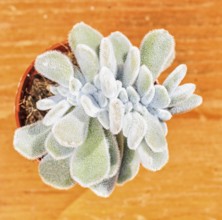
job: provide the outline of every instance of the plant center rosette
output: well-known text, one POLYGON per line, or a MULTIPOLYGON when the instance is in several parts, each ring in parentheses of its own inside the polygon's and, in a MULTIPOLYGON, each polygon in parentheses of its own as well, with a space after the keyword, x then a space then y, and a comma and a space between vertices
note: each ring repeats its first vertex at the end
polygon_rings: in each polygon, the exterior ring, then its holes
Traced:
POLYGON ((62 189, 68 189, 77 184, 89 188, 99 196, 108 197, 113 191, 117 184, 123 184, 133 179, 138 173, 140 164, 149 170, 154 171, 160 170, 168 161, 168 148, 166 139, 167 131, 166 121, 170 120, 172 115, 189 111, 201 104, 202 98, 194 93, 196 85, 189 83, 180 85, 187 71, 186 64, 179 65, 165 80, 162 85, 155 83, 161 72, 165 70, 172 62, 175 56, 175 47, 174 38, 165 30, 154 30, 145 36, 139 49, 132 45, 126 36, 119 32, 115 32, 104 38, 100 33, 84 23, 79 23, 73 27, 68 37, 68 44, 76 59, 77 65, 65 54, 55 50, 48 51, 38 56, 35 61, 35 68, 38 73, 55 83, 48 88, 53 95, 36 102, 37 109, 47 112, 43 119, 17 129, 14 138, 14 147, 20 154, 29 159, 34 160, 42 158, 39 163, 39 175, 45 183, 55 188, 62 189))

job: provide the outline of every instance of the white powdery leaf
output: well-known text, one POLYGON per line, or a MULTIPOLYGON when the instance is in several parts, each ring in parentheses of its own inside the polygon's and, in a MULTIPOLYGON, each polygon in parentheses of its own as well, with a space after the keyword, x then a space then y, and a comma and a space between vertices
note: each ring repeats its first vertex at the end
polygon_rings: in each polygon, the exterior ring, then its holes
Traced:
POLYGON ((171 107, 178 104, 182 102, 186 99, 190 97, 194 92, 196 88, 196 86, 195 85, 191 83, 189 83, 179 86, 176 88, 171 96, 171 102, 169 107, 171 107))
POLYGON ((97 116, 98 119, 101 124, 105 129, 109 129, 109 126, 110 124, 108 111, 104 111, 100 112, 97 116))
POLYGON ((110 130, 113 134, 117 134, 121 131, 122 127, 124 111, 124 106, 122 102, 119 99, 115 98, 117 99, 112 99, 109 104, 109 116, 110 126, 110 130))
POLYGON ((98 52, 99 46, 101 41, 103 37, 99 32, 88 25, 82 22, 81 22, 77 24, 73 26, 73 27, 69 34, 68 39, 69 45, 71 48, 73 53, 75 54, 76 47, 80 44, 82 44, 86 45, 95 51, 98 52))
POLYGON ((163 85, 166 89, 167 90, 169 95, 171 95, 181 82, 184 78, 186 74, 187 70, 187 66, 184 64, 179 65, 177 68, 174 69, 174 70, 165 80, 163 83, 163 85))
POLYGON ((121 165, 118 178, 118 184, 122 185, 127 182, 133 179, 137 174, 139 170, 140 164, 139 155, 138 157, 137 151, 129 149, 125 140, 123 156, 121 165))
POLYGON ((138 103, 140 101, 140 97, 138 93, 136 91, 132 86, 128 86, 130 87, 126 87, 128 88, 126 89, 128 97, 130 102, 134 104, 138 103))
POLYGON ((43 182, 48 185, 54 188, 59 189, 69 189, 74 186, 75 183, 73 179, 71 178, 69 166, 70 162, 70 159, 68 158, 61 160, 55 160, 49 155, 47 155, 40 161, 39 166, 39 174, 43 182))
POLYGON ((116 136, 115 136, 109 131, 105 131, 105 133, 109 146, 110 164, 110 170, 107 178, 110 178, 116 175, 120 167, 121 161, 120 156, 120 152, 117 141, 116 136))
POLYGON ((110 171, 110 164, 109 145, 103 129, 99 122, 95 119, 92 118, 90 121, 89 129, 87 138, 83 144, 77 148, 76 148, 72 157, 70 167, 71 175, 75 181, 79 183, 82 187, 88 187, 99 183, 106 178, 110 171))
POLYGON ((63 99, 63 97, 59 95, 55 95, 57 96, 53 96, 46 98, 42 99, 36 102, 36 105, 37 109, 42 110, 40 111, 45 111, 50 109, 52 108, 59 102, 63 99))
POLYGON ((69 96, 66 97, 67 102, 68 102, 73 106, 77 106, 78 104, 78 99, 76 95, 72 95, 71 93, 67 95, 69 96))
POLYGON ((101 84, 99 78, 99 74, 97 74, 94 78, 93 82, 97 89, 101 89, 101 84))
POLYGON ((43 124, 47 126, 51 126, 52 125, 66 114, 71 107, 70 103, 65 100, 63 100, 58 103, 49 111, 47 113, 44 117, 42 123, 43 121, 43 124))
POLYGON ((83 87, 81 91, 83 93, 87 95, 89 94, 93 94, 93 93, 97 92, 97 88, 91 83, 86 83, 83 87))
POLYGON ((71 156, 74 150, 73 148, 68 148, 63 146, 57 142, 52 133, 50 133, 46 139, 45 142, 45 147, 47 151, 55 160, 59 160, 67 158, 71 156))
POLYGON ((86 114, 90 116, 91 117, 97 117, 98 113, 102 111, 102 110, 96 102, 93 97, 85 95, 82 95, 80 99, 80 102, 86 114))
POLYGON ((96 195, 104 198, 108 198, 112 193, 114 190, 116 184, 117 178, 115 175, 114 177, 113 177, 106 179, 99 183, 90 187, 90 188, 96 195))
POLYGON ((124 104, 128 102, 128 95, 126 89, 122 88, 119 93, 119 96, 118 97, 124 104))
POLYGON ((125 113, 127 113, 131 112, 134 106, 133 105, 131 102, 127 102, 126 104, 125 102, 124 108, 125 106, 124 110, 125 108, 125 113))
POLYGON ((157 108, 164 108, 168 107, 169 103, 170 105, 170 101, 171 101, 167 91, 164 86, 159 85, 155 85, 155 93, 153 98, 150 104, 148 104, 152 107, 157 108))
POLYGON ((46 126, 42 124, 42 121, 38 121, 38 122, 19 128, 18 127, 15 131, 13 144, 16 151, 20 153, 23 156, 28 159, 33 160, 37 159, 43 156, 46 152, 44 145, 45 140, 50 131, 51 128, 47 127, 46 126))
POLYGON ((155 88, 156 87, 152 86, 149 92, 144 95, 141 99, 141 103, 145 106, 148 106, 153 99, 155 94, 155 88))
POLYGON ((123 85, 125 88, 131 85, 133 85, 138 75, 140 66, 140 53, 138 48, 136 47, 132 47, 129 51, 127 55, 126 62, 125 60, 123 74, 121 77, 122 77, 122 81, 123 85))
POLYGON ((111 41, 113 46, 116 59, 118 65, 122 65, 125 62, 126 58, 126 57, 131 46, 132 46, 128 38, 120 32, 112 32, 109 37, 111 41))
POLYGON ((130 129, 132 125, 133 121, 133 113, 131 112, 129 112, 125 114, 123 120, 123 130, 122 128, 123 132, 123 135, 126 137, 128 137, 130 129))
POLYGON ((172 118, 172 114, 167 110, 161 109, 156 109, 157 117, 162 121, 167 121, 171 119, 172 118))
POLYGON ((47 88, 47 90, 51 92, 52 94, 57 95, 59 94, 57 88, 59 86, 55 85, 57 86, 52 85, 48 85, 47 88))
POLYGON ((116 81, 114 77, 114 74, 106 67, 102 67, 101 71, 100 69, 99 77, 100 81, 101 89, 104 95, 108 98, 114 98, 116 96, 117 90, 117 85, 116 81))
POLYGON ((141 54, 141 63, 146 65, 152 73, 153 74, 153 78, 154 82, 157 79, 161 72, 165 70, 169 65, 174 57, 175 49, 175 44, 173 36, 169 34, 169 32, 163 29, 158 29, 160 30, 155 30, 150 32, 146 35, 142 41, 140 48, 141 54))
POLYGON ((74 77, 80 81, 83 86, 86 82, 86 80, 83 74, 80 70, 78 66, 74 65, 74 77))
POLYGON ((150 90, 152 89, 153 83, 153 78, 152 74, 149 69, 148 69, 146 65, 142 65, 140 68, 139 74, 136 82, 136 88, 141 97, 142 97, 147 94, 149 94, 150 90))
POLYGON ((79 92, 82 87, 82 83, 76 78, 72 77, 69 82, 69 90, 71 94, 75 95, 79 92))
POLYGON ((103 38, 100 45, 99 57, 100 59, 100 67, 106 67, 111 70, 114 75, 115 77, 117 73, 117 64, 115 56, 113 47, 111 42, 109 38, 103 38))
POLYGON ((200 104, 201 106, 202 101, 202 97, 195 94, 193 95, 192 95, 188 98, 182 102, 175 106, 171 108, 170 107, 170 111, 172 115, 176 114, 183 113, 190 111, 195 108, 199 106, 200 104))
POLYGON ((80 107, 76 107, 73 111, 69 113, 60 120, 53 126, 52 131, 55 138, 61 145, 68 147, 75 147, 79 146, 84 143, 85 140, 87 136, 89 123, 89 116, 85 114, 84 110, 80 107))
POLYGON ((105 108, 108 104, 108 100, 104 95, 102 92, 103 91, 99 91, 95 93, 94 92, 93 97, 94 97, 96 101, 99 105, 101 108, 105 108))
POLYGON ((38 72, 47 78, 65 87, 68 87, 70 77, 74 76, 74 72, 73 65, 70 59, 65 55, 58 51, 47 51, 36 58, 34 66, 37 71, 38 72))
POLYGON ((167 147, 167 143, 163 130, 159 121, 159 120, 148 112, 147 113, 145 117, 147 125, 147 128, 145 138, 146 142, 151 149, 155 152, 160 152, 164 151, 167 147))
POLYGON ((135 150, 136 150, 138 146, 139 146, 147 131, 147 127, 149 124, 147 125, 145 119, 137 112, 133 112, 132 115, 132 119, 131 126, 130 126, 127 138, 127 144, 130 149, 135 150))
POLYGON ((78 45, 75 52, 75 56, 78 64, 79 64, 81 70, 84 75, 84 76, 88 82, 93 82, 93 80, 96 74, 98 73, 99 69, 99 62, 98 57, 94 51, 89 47, 85 45, 81 44, 79 45, 78 45))
POLYGON ((149 147, 145 141, 144 140, 138 148, 138 151, 137 149, 141 162, 141 163, 143 166, 145 168, 152 171, 157 171, 161 169, 165 166, 168 161, 169 158, 168 149, 166 149, 162 152, 157 152, 157 153, 152 151, 149 147))
POLYGON ((161 125, 165 136, 167 136, 168 130, 167 124, 165 122, 161 122, 160 120, 160 123, 161 125))
POLYGON ((67 96, 69 93, 69 89, 63 86, 57 86, 57 90, 58 94, 59 94, 64 97, 68 97, 67 96))

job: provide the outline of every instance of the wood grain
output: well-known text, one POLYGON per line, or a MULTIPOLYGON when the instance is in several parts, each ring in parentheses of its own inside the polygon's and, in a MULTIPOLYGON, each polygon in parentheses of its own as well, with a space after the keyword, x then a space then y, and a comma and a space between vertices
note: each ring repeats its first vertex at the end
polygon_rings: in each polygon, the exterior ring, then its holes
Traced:
POLYGON ((211 220, 222 219, 221 207, 222 203, 222 79, 222 0, 185 0, 181 1, 173 0, 139 0, 93 0, 89 1, 81 0, 0 0, 0 156, 0 220, 25 219, 58 219, 62 220, 77 219, 133 219, 137 220, 154 219, 211 220), (37 163, 28 161, 17 154, 12 148, 13 134, 15 128, 14 113, 14 99, 19 79, 27 67, 37 55, 53 44, 64 40, 72 25, 80 21, 84 21, 98 29, 105 35, 118 29, 127 35, 135 45, 139 46, 141 39, 149 30, 157 28, 167 28, 175 37, 177 45, 177 57, 172 66, 162 75, 161 80, 177 65, 181 63, 187 63, 189 71, 185 82, 193 82, 197 84, 197 92, 203 96, 205 102, 201 107, 190 113, 175 117, 169 124, 169 133, 168 138, 170 153, 170 160, 168 164, 162 171, 154 173, 141 169, 136 179, 122 187, 118 187, 109 199, 98 198, 89 191, 78 186, 68 191, 58 191, 44 185, 37 174, 37 163))

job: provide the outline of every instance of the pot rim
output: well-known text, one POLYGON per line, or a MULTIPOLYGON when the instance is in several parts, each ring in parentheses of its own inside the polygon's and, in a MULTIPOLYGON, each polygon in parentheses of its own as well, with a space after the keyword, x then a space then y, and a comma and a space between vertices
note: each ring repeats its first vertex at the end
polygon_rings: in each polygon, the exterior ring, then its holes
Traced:
MULTIPOLYGON (((21 99, 23 98, 22 93, 27 87, 28 82, 33 79, 31 77, 38 73, 37 72, 35 69, 34 64, 35 60, 31 62, 31 63, 20 78, 17 88, 17 89, 15 97, 15 101, 14 112, 15 116, 16 126, 18 128, 23 126, 20 119, 20 107, 21 99)), ((68 41, 66 40, 59 43, 57 43, 51 46, 43 52, 45 52, 51 50, 58 50, 62 52, 63 52, 67 51, 68 47, 68 41)))

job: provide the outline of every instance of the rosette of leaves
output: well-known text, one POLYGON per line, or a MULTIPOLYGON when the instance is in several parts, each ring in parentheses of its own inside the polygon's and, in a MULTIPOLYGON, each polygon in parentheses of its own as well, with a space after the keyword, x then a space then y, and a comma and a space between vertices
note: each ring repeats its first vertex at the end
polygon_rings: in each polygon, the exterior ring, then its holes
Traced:
POLYGON ((39 174, 43 181, 50 186, 60 189, 68 189, 76 184, 89 188, 99 196, 108 197, 115 188, 116 183, 123 184, 135 177, 141 164, 149 170, 154 171, 161 169, 168 162, 168 150, 166 138, 167 130, 166 120, 171 119, 172 115, 188 111, 201 104, 202 98, 194 93, 195 85, 191 83, 180 85, 186 73, 187 69, 185 65, 178 66, 166 79, 162 85, 157 83, 157 78, 171 63, 175 56, 175 45, 173 37, 165 30, 154 30, 145 36, 139 49, 132 45, 126 36, 119 32, 115 32, 104 38, 100 33, 84 23, 79 23, 73 27, 68 37, 68 42, 72 52, 77 60, 78 66, 73 63, 68 56, 56 50, 46 52, 38 56, 35 62, 36 71, 58 84, 49 87, 53 96, 38 101, 36 105, 39 110, 48 111, 43 120, 17 129, 14 138, 14 148, 25 157, 32 160, 41 159, 39 163, 39 174))

